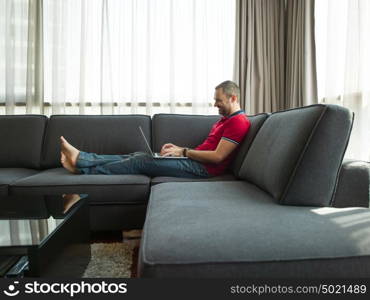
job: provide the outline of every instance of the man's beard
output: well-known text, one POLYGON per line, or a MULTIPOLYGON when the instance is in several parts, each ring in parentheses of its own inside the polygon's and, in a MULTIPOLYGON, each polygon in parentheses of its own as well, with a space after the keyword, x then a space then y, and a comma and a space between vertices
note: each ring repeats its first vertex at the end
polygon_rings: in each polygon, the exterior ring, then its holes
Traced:
POLYGON ((226 111, 224 109, 220 109, 219 107, 219 114, 223 116, 227 116, 226 111))

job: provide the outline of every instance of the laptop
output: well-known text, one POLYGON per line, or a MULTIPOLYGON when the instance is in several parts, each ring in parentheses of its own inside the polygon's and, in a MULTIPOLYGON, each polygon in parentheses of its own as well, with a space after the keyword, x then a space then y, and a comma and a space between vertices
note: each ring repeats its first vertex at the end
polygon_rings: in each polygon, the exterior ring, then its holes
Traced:
POLYGON ((160 153, 153 153, 151 149, 143 131, 140 125, 139 128, 139 129, 142 136, 145 142, 147 148, 154 159, 184 159, 188 159, 188 157, 183 157, 165 156, 161 156, 160 153))

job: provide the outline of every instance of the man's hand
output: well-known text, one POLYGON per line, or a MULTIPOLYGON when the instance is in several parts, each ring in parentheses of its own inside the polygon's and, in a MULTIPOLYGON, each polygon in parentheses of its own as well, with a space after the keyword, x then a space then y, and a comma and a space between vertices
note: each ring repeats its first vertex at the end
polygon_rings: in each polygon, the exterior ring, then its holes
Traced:
POLYGON ((176 145, 173 144, 171 143, 167 143, 163 145, 161 149, 160 154, 163 155, 165 150, 176 145))
MULTIPOLYGON (((186 156, 191 159, 204 163, 212 163, 216 164, 220 163, 225 159, 237 148, 237 144, 224 139, 221 139, 217 147, 214 151, 209 151, 197 150, 189 149, 186 156)), ((169 156, 182 157, 183 152, 183 148, 170 143, 163 145, 160 154, 163 156, 169 156)))
POLYGON ((171 156, 180 157, 182 156, 183 150, 184 148, 177 146, 171 143, 167 143, 162 146, 161 153, 160 151, 161 156, 171 156))

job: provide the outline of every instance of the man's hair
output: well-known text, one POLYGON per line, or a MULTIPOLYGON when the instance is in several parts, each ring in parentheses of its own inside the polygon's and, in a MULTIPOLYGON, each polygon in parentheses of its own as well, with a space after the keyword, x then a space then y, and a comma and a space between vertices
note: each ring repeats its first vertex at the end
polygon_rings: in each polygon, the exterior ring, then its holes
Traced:
POLYGON ((240 98, 240 89, 238 85, 235 82, 231 81, 227 80, 229 81, 225 81, 216 86, 215 89, 217 89, 221 88, 223 92, 223 93, 229 97, 233 96, 237 96, 238 102, 240 98))

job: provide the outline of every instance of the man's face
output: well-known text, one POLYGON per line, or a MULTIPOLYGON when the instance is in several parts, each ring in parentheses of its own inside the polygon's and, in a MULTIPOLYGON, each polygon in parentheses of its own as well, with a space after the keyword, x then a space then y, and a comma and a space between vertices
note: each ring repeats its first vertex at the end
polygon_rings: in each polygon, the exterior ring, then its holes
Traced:
POLYGON ((215 94, 214 96, 215 102, 214 106, 218 108, 219 112, 220 115, 227 116, 230 114, 231 108, 231 98, 224 94, 221 88, 215 90, 215 94))

